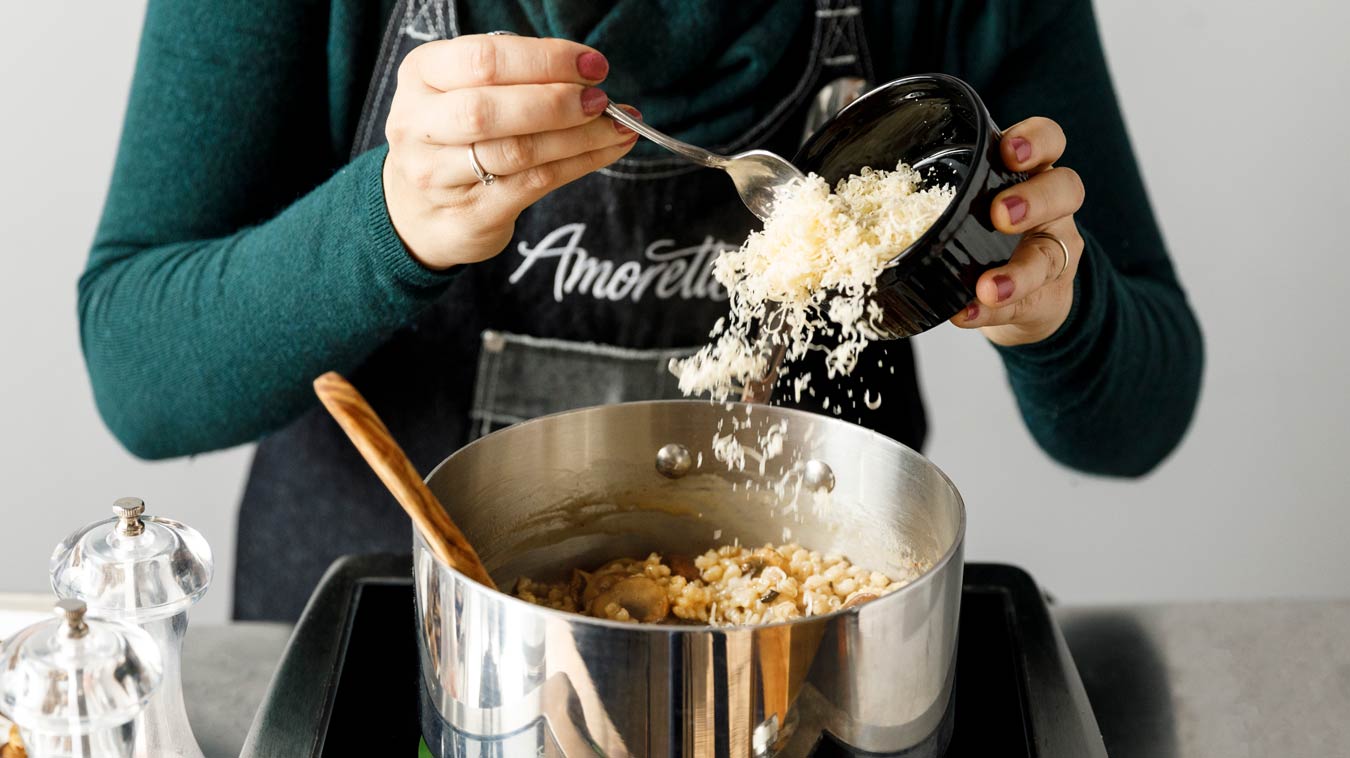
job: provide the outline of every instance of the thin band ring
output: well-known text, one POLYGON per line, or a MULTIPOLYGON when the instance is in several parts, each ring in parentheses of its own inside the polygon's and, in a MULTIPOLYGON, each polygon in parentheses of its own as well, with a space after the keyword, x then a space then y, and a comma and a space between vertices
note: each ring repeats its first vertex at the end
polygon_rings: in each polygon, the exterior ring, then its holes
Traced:
POLYGON ((1058 272, 1053 278, 1053 280, 1059 279, 1067 269, 1069 254, 1069 250, 1066 243, 1051 233, 1044 231, 1035 231, 1026 235, 1025 239, 1041 238, 1050 240, 1058 244, 1062 251, 1063 255, 1061 267, 1058 272))
MULTIPOLYGON (((478 158, 473 144, 469 144, 468 148, 470 164, 475 175, 485 187, 491 185, 496 181, 497 177, 493 174, 485 170, 478 158)), ((502 30, 487 32, 488 36, 518 36, 514 32, 502 30)))
POLYGON ((491 185, 496 181, 497 177, 493 174, 485 170, 478 158, 473 144, 468 144, 468 152, 470 164, 473 171, 476 176, 485 187, 491 185))

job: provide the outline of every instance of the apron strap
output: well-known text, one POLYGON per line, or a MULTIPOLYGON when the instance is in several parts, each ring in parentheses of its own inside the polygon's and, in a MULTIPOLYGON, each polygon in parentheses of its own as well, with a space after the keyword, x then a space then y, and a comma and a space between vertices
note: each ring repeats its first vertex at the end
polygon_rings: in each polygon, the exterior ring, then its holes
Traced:
POLYGON ((397 78, 394 73, 407 55, 417 46, 430 41, 453 38, 459 34, 454 0, 398 0, 387 25, 352 147, 351 159, 384 143, 383 122, 393 98, 397 78))
POLYGON ((863 25, 863 11, 860 0, 817 0, 815 13, 821 37, 820 66, 824 80, 846 76, 859 76, 869 82, 874 82, 873 70, 863 25))

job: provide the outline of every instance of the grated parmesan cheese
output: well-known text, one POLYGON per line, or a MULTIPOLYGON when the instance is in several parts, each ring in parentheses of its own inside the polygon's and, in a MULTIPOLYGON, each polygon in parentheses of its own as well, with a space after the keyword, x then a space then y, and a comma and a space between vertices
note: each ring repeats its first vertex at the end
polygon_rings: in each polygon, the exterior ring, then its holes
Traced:
POLYGON ((803 390, 808 388, 811 376, 810 372, 806 372, 793 379, 794 399, 796 402, 800 403, 803 390))
POLYGON ((865 391, 864 396, 864 405, 870 410, 877 410, 881 405, 882 399, 879 392, 874 401, 871 396, 871 389, 865 391))
POLYGON ((705 394, 722 401, 749 382, 765 377, 772 346, 786 345, 786 360, 798 360, 822 337, 830 337, 833 344, 825 347, 828 378, 851 373, 863 348, 878 337, 875 327, 882 310, 871 299, 878 277, 889 260, 920 237, 938 219, 955 195, 951 186, 922 188, 919 173, 901 162, 894 171, 867 169, 838 183, 833 194, 824 179, 814 174, 779 189, 772 213, 762 231, 752 233, 738 250, 723 252, 713 266, 714 277, 729 291, 730 316, 717 322, 710 334, 711 343, 691 357, 671 363, 684 395, 705 394))

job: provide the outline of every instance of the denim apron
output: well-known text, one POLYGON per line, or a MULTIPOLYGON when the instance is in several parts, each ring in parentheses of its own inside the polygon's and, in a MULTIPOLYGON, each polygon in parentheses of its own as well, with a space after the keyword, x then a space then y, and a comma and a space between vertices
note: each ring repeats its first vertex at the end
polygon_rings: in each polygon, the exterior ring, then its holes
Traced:
MULTIPOLYGON (((363 392, 422 473, 477 436, 538 415, 598 404, 680 397, 667 363, 704 343, 715 320, 727 313, 726 292, 712 277, 711 264, 720 250, 736 247, 759 222, 744 208, 726 175, 666 156, 624 160, 553 192, 520 215, 512 242, 495 258, 463 269, 440 300, 366 359, 348 378, 363 392)), ((410 550, 410 524, 333 421, 317 407, 258 445, 239 516, 234 615, 241 619, 295 619, 327 565, 345 553, 410 550)), ((850 75, 873 81, 862 28, 860 0, 816 0, 813 24, 800 35, 802 53, 787 55, 781 65, 794 67, 793 83, 754 126, 727 144, 710 146, 724 153, 761 146, 789 156, 796 151, 810 104, 823 84, 850 75)), ((918 448, 926 430, 909 347, 903 340, 870 349, 855 375, 829 392, 838 414, 918 448), (863 388, 885 398, 880 410, 865 410, 863 388)), ((353 156, 383 145, 385 124, 402 57, 422 42, 487 30, 462 30, 453 0, 400 0, 392 13, 354 142, 353 156)), ((825 367, 807 362, 793 370, 812 371, 814 385, 824 386, 825 367)), ((803 408, 821 411, 823 394, 801 399, 803 408)))

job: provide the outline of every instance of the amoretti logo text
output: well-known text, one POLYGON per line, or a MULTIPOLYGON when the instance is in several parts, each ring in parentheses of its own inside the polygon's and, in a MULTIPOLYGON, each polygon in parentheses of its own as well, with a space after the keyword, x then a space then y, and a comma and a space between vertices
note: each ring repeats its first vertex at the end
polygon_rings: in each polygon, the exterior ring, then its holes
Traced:
POLYGON ((548 260, 556 259, 553 283, 553 298, 560 303, 568 296, 590 297, 601 300, 638 302, 648 295, 661 299, 707 299, 720 302, 727 299, 727 292, 712 276, 713 260, 724 250, 736 249, 732 246, 708 236, 698 245, 678 247, 673 239, 657 239, 644 248, 641 261, 631 260, 618 263, 592 256, 581 244, 586 228, 585 223, 572 223, 557 228, 533 245, 523 240, 516 248, 523 259, 508 279, 511 284, 517 284, 539 263, 541 269, 546 269, 548 260))

